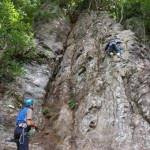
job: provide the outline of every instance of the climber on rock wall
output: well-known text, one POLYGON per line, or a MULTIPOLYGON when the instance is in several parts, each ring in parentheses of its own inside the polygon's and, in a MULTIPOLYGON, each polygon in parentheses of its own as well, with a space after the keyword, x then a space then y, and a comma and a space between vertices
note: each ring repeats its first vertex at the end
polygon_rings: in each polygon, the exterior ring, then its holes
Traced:
POLYGON ((120 39, 116 38, 115 38, 111 40, 110 40, 105 47, 105 52, 112 56, 114 54, 116 54, 119 58, 121 56, 123 49, 121 46, 121 42, 122 43, 120 39))

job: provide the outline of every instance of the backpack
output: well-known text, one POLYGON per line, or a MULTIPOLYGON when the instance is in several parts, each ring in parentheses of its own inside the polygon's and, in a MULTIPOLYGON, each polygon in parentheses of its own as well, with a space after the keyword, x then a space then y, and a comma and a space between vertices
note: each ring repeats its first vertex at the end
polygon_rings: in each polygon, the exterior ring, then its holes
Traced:
POLYGON ((18 114, 16 118, 16 125, 19 125, 21 123, 26 123, 27 112, 29 108, 25 107, 21 109, 18 114))

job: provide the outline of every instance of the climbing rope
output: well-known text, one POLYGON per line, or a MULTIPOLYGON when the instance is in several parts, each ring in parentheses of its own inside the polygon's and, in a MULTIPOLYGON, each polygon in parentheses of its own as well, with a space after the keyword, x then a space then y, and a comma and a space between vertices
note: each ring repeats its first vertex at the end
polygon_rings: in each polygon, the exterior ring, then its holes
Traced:
POLYGON ((25 131, 24 132, 25 127, 24 129, 23 127, 22 132, 19 139, 19 143, 22 144, 24 143, 24 139, 25 131), (22 141, 21 142, 21 140, 22 140, 22 141))

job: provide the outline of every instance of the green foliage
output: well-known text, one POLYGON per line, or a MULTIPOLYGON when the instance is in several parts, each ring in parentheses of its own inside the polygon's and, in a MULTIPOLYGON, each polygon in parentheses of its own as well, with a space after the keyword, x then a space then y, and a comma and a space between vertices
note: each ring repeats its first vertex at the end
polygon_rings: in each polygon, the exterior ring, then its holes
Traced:
POLYGON ((123 23, 128 19, 134 17, 136 17, 140 19, 142 18, 145 26, 145 30, 147 34, 150 34, 150 0, 52 0, 58 3, 60 7, 64 9, 67 15, 68 14, 72 20, 72 18, 74 19, 81 11, 86 9, 91 10, 101 10, 110 11, 114 18, 122 23, 123 23))
POLYGON ((2 62, 0 70, 0 78, 4 78, 11 81, 13 78, 14 77, 20 75, 24 73, 24 71, 21 64, 14 60, 6 60, 6 59, 2 62))
MULTIPOLYGON (((23 72, 21 63, 22 61, 31 59, 35 53, 35 51, 33 41, 33 37, 32 28, 29 22, 25 21, 27 17, 24 17, 28 14, 23 9, 25 5, 22 5, 22 7, 18 9, 16 5, 14 4, 12 0, 2 0, 0 3, 0 47, 1 51, 0 56, 0 61, 2 65, 0 69, 0 77, 4 77, 8 76, 13 77, 17 76, 23 72)), ((18 6, 20 2, 15 1, 18 6)), ((24 3, 28 1, 24 0, 24 3)))
POLYGON ((41 0, 12 0, 14 5, 15 5, 15 6, 20 12, 23 17, 24 21, 27 22, 33 23, 34 15, 36 11, 38 11, 39 8, 41 3, 41 0))
POLYGON ((55 0, 1 0, 0 3, 0 62, 2 65, 0 69, 0 78, 6 77, 13 78, 17 76, 23 72, 22 65, 21 65, 23 62, 30 61, 36 57, 37 59, 36 49, 35 51, 33 39, 34 34, 33 32, 34 22, 36 21, 49 20, 49 18, 52 18, 60 16, 60 11, 58 2, 55 0))
POLYGON ((141 9, 143 13, 143 17, 145 25, 146 31, 150 37, 150 1, 148 0, 143 0, 141 3, 141 7, 142 5, 141 9))
POLYGON ((49 114, 49 110, 46 106, 46 108, 43 108, 42 112, 44 116, 47 116, 49 114))
POLYGON ((45 3, 41 2, 41 5, 37 11, 35 12, 34 17, 35 22, 47 22, 51 19, 57 18, 61 16, 62 15, 63 15, 59 7, 59 5, 56 1, 52 1, 53 0, 49 1, 47 1, 43 2, 45 3))
POLYGON ((70 109, 75 109, 77 105, 76 101, 74 99, 70 99, 68 102, 68 105, 70 109))
POLYGON ((124 23, 125 21, 136 17, 139 21, 140 19, 142 24, 143 22, 143 31, 148 35, 150 35, 150 1, 148 0, 116 0, 116 5, 115 9, 117 9, 116 16, 118 21, 121 21, 119 22, 124 23))

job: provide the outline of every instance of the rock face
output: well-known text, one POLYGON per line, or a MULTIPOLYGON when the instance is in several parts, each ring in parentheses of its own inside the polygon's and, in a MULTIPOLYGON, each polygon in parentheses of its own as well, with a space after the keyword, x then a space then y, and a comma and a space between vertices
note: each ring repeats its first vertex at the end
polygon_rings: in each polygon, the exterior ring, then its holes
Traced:
POLYGON ((129 30, 123 30, 121 26, 117 24, 105 13, 94 13, 80 15, 68 39, 67 46, 63 59, 61 63, 61 67, 54 82, 52 83, 49 98, 47 99, 49 104, 56 103, 61 104, 58 118, 53 123, 52 127, 56 132, 58 136, 60 136, 62 143, 57 145, 55 149, 66 150, 142 150, 150 150, 150 114, 149 109, 150 103, 149 99, 150 95, 150 71, 149 50, 137 41, 134 33, 129 30), (104 48, 109 39, 113 38, 115 36, 121 39, 124 51, 120 59, 115 56, 111 57, 104 54, 104 48), (76 108, 72 111, 67 103, 73 100, 76 108))
MULTIPOLYGON (((0 130, 1 135, 0 140, 3 141, 4 138, 9 136, 13 132, 12 128, 15 117, 17 111, 10 109, 10 106, 16 106, 18 109, 18 101, 22 99, 22 95, 26 93, 34 97, 37 101, 35 106, 36 120, 43 129, 43 131, 35 136, 32 143, 31 150, 37 149, 42 150, 49 150, 53 149, 60 150, 149 150, 150 148, 150 86, 150 53, 148 48, 140 43, 136 38, 133 32, 129 30, 123 30, 121 25, 116 23, 110 18, 106 12, 93 12, 81 14, 69 35, 70 26, 61 20, 45 24, 38 29, 36 37, 37 47, 39 54, 42 58, 42 64, 34 63, 25 65, 26 73, 23 77, 18 78, 15 84, 11 85, 10 91, 13 95, 7 92, 0 102, 3 107, 1 108, 0 121, 1 125, 0 130), (108 41, 114 37, 115 36, 121 39, 124 51, 121 57, 114 56, 110 57, 105 54, 104 48, 108 41), (41 111, 44 110, 45 120, 43 119, 41 111), (43 99, 45 103, 42 109, 41 103, 43 104, 43 99), (9 115, 10 119, 6 119, 9 115), (6 129, 4 133, 4 127, 6 129)), ((2 149, 12 150, 15 145, 6 146, 5 142, 0 142, 2 149)))
MULTIPOLYGON (((37 55, 40 60, 34 61, 30 64, 24 64, 24 72, 25 72, 22 76, 17 78, 15 82, 9 84, 0 96, 0 103, 2 107, 0 109, 1 112, 0 117, 0 135, 1 133, 0 140, 0 150, 4 150, 5 149, 9 150, 16 149, 15 143, 4 142, 8 138, 13 138, 13 134, 15 126, 15 118, 19 109, 22 105, 23 97, 32 97, 35 103, 34 106, 34 113, 37 115, 34 115, 34 119, 40 128, 44 128, 44 121, 42 113, 42 106, 47 93, 47 88, 50 82, 54 77, 59 64, 62 57, 63 52, 69 31, 70 31, 70 27, 65 20, 60 19, 56 19, 46 24, 40 25, 41 28, 37 30, 35 42, 36 42, 37 55)), ((40 144, 37 142, 32 144, 30 147, 31 150, 42 150, 44 149, 38 145, 40 144)))

